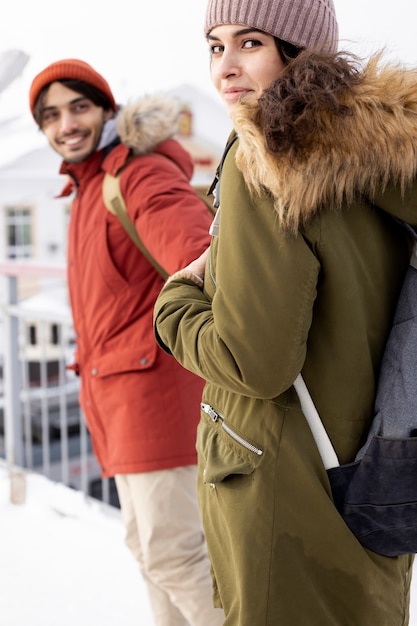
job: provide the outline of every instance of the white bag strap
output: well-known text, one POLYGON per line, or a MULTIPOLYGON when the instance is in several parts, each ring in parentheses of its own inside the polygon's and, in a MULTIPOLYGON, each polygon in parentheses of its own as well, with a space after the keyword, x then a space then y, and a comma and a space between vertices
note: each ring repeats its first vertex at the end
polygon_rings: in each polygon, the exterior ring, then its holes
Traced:
POLYGON ((326 470, 340 465, 338 458, 325 429, 302 376, 303 375, 299 374, 293 384, 300 400, 302 410, 311 430, 326 470))

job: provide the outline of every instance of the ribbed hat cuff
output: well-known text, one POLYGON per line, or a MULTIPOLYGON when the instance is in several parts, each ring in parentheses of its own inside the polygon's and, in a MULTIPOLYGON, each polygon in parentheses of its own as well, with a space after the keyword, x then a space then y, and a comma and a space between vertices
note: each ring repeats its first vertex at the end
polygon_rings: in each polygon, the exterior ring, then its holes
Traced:
POLYGON ((327 50, 336 51, 338 44, 338 27, 334 5, 332 0, 209 0, 206 13, 205 28, 206 37, 215 26, 226 24, 243 24, 261 30, 301 48, 322 47, 327 50))

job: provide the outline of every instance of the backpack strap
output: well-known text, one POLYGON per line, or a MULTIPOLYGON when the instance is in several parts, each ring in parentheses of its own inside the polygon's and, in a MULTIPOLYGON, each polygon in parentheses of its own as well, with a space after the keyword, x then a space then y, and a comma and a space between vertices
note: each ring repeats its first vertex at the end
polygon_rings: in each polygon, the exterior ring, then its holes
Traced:
POLYGON ((299 374, 293 384, 299 398, 302 410, 310 428, 314 438, 325 468, 326 470, 340 466, 339 461, 329 437, 326 431, 316 408, 303 378, 301 374, 299 374))
POLYGON ((228 141, 225 148, 220 162, 217 168, 214 179, 206 195, 214 194, 215 199, 213 205, 214 210, 217 210, 219 208, 220 198, 220 190, 221 176, 224 162, 228 153, 230 149, 237 140, 239 136, 233 131, 229 137, 228 141))
POLYGON ((135 226, 128 216, 127 209, 120 187, 120 172, 117 177, 105 172, 102 189, 103 200, 106 207, 112 214, 116 215, 125 231, 138 248, 151 264, 164 279, 168 278, 169 274, 152 256, 144 245, 137 232, 135 226))

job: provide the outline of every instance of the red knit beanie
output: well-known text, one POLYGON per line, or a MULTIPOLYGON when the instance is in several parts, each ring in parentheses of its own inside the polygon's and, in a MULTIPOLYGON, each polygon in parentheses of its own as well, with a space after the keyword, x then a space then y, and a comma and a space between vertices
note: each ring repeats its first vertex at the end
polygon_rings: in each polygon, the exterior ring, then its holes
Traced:
POLYGON ((261 30, 300 48, 322 47, 330 51, 336 51, 338 46, 338 27, 333 0, 209 0, 206 13, 205 26, 206 37, 214 27, 224 24, 241 24, 261 30))
POLYGON ((41 72, 34 78, 29 91, 29 101, 30 109, 33 115, 37 100, 42 89, 53 82, 66 79, 74 79, 79 80, 91 85, 100 91, 107 97, 111 109, 115 111, 117 106, 107 81, 87 63, 77 59, 65 59, 51 64, 41 72))

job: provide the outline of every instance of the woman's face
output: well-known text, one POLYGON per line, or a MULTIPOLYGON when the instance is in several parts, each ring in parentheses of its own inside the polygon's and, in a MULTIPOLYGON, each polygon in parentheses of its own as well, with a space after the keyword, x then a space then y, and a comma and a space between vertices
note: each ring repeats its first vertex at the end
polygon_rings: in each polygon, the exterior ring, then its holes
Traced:
POLYGON ((211 56, 211 79, 225 104, 230 116, 240 100, 258 100, 265 89, 269 87, 279 76, 285 66, 278 52, 273 36, 245 25, 227 25, 214 27, 208 36, 211 56))

